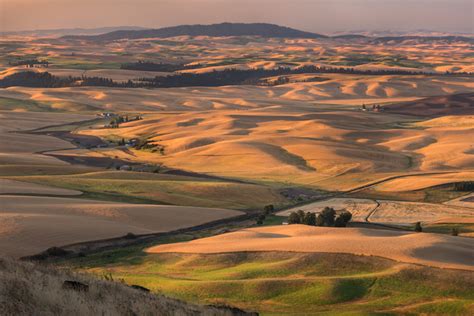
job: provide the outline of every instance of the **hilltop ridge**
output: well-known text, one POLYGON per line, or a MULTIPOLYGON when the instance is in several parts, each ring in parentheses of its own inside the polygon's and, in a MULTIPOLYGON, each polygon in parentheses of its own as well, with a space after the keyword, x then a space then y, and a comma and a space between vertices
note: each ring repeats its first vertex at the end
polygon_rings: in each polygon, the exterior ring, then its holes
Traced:
POLYGON ((140 30, 121 30, 93 36, 64 36, 63 39, 83 39, 99 41, 109 41, 123 39, 135 39, 161 37, 171 37, 187 35, 192 36, 257 36, 283 38, 326 38, 327 36, 315 33, 303 31, 273 24, 263 23, 218 23, 220 24, 202 25, 183 25, 156 29, 140 30))

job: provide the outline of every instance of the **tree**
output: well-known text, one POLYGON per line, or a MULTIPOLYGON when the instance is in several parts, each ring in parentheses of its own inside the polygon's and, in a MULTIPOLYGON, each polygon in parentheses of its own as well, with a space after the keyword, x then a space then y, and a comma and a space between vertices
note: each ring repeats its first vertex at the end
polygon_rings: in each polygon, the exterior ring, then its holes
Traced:
POLYGON ((315 226, 316 224, 316 217, 315 213, 309 212, 307 212, 304 217, 304 219, 303 223, 307 225, 315 226))
POLYGON ((333 208, 327 207, 326 207, 322 210, 321 214, 324 220, 324 225, 329 226, 334 226, 336 212, 333 208))
POLYGON ((319 215, 316 218, 316 226, 324 226, 324 219, 322 215, 321 214, 317 214, 319 215))
POLYGON ((415 227, 415 231, 418 232, 422 232, 422 229, 421 222, 416 222, 415 227))
POLYGON ((451 235, 454 236, 458 236, 459 232, 458 228, 454 227, 453 229, 452 227, 451 235))
POLYGON ((273 210, 274 212, 274 207, 271 203, 270 205, 266 205, 264 206, 264 210, 265 214, 270 214, 273 210))
POLYGON ((304 223, 305 213, 304 211, 300 210, 299 210, 296 212, 299 218, 299 223, 304 223))
POLYGON ((288 223, 291 224, 299 224, 301 223, 299 215, 295 212, 291 212, 288 218, 288 223))
POLYGON ((336 217, 334 225, 336 227, 346 227, 347 224, 344 219, 341 215, 340 215, 336 217))
POLYGON ((341 212, 339 216, 340 216, 346 225, 344 226, 346 226, 348 222, 352 219, 352 213, 348 212, 350 211, 343 211, 341 212))

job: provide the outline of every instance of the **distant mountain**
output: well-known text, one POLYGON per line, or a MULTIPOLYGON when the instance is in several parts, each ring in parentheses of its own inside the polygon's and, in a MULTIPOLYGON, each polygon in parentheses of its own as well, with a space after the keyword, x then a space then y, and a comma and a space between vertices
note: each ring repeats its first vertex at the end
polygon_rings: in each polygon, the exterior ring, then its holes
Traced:
POLYGON ((202 25, 184 25, 157 29, 139 30, 121 30, 93 36, 64 36, 63 39, 78 39, 96 41, 110 41, 124 39, 161 38, 180 36, 186 35, 191 36, 211 36, 215 37, 224 36, 258 36, 270 38, 272 37, 279 38, 326 38, 327 36, 319 34, 297 30, 292 28, 280 26, 272 24, 260 23, 220 23, 222 24, 202 25))

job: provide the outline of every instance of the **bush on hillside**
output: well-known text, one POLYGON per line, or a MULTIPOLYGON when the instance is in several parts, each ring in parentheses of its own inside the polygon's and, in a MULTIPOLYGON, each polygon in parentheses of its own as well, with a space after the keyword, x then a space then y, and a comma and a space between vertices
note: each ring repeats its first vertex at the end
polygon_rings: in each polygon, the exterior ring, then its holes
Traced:
POLYGON ((264 207, 264 211, 266 215, 267 213, 267 215, 274 211, 274 207, 271 203, 270 205, 265 205, 264 207))
POLYGON ((415 227, 415 231, 418 232, 422 232, 422 229, 421 222, 416 222, 415 227))

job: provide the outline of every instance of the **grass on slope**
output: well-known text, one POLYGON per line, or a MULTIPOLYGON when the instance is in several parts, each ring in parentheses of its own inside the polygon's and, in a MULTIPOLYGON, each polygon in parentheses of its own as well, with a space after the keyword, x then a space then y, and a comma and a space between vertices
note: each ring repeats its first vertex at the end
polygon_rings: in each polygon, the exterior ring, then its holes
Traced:
POLYGON ((74 112, 97 111, 97 108, 89 105, 66 101, 59 101, 61 102, 53 101, 46 101, 41 102, 30 100, 26 100, 3 97, 0 97, 0 110, 15 111, 45 112, 74 112))
POLYGON ((101 275, 111 273, 114 278, 123 279, 126 283, 137 284, 150 288, 155 292, 165 294, 192 302, 228 304, 269 314, 319 313, 338 314, 349 313, 366 315, 380 313, 387 315, 396 314, 398 309, 402 309, 406 312, 430 311, 431 314, 447 314, 469 315, 474 311, 474 293, 470 290, 474 285, 474 276, 470 272, 441 270, 410 265, 401 265, 386 259, 345 254, 335 254, 263 252, 215 254, 145 254, 137 247, 125 254, 124 249, 117 250, 120 256, 111 251, 74 260, 73 266, 101 275))
POLYGON ((26 174, 32 176, 37 176, 46 175, 50 176, 55 175, 78 174, 87 172, 91 172, 97 170, 97 169, 90 167, 86 167, 79 165, 70 165, 66 166, 60 165, 51 165, 11 164, 7 164, 3 165, 0 165, 0 176, 5 177, 20 177, 26 174))
POLYGON ((108 172, 98 172, 79 175, 35 176, 16 177, 15 179, 28 182, 38 183, 65 188, 71 188, 91 194, 103 194, 148 200, 167 204, 238 209, 261 209, 268 204, 273 204, 277 207, 286 205, 288 202, 274 189, 261 185, 229 182, 162 174, 129 172, 106 171, 108 172))
POLYGON ((445 234, 452 234, 453 229, 457 229, 458 232, 460 236, 474 236, 474 223, 441 223, 437 224, 432 224, 422 227, 425 232, 445 234))

